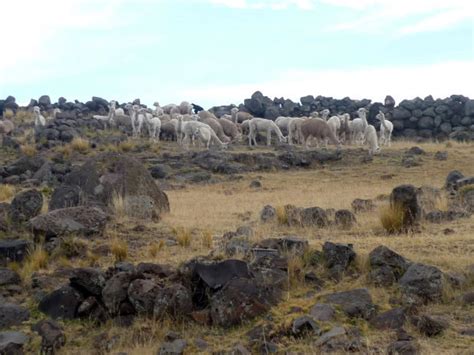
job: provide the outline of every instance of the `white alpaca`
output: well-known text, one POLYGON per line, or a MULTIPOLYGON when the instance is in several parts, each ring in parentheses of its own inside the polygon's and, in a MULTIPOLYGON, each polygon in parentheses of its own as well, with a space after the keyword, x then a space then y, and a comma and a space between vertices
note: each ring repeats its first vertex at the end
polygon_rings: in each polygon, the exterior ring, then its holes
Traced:
POLYGON ((47 118, 48 121, 51 120, 55 119, 57 116, 57 114, 63 112, 58 108, 54 108, 50 114, 47 118))
POLYGON ((349 128, 350 126, 351 135, 350 139, 351 143, 362 145, 364 140, 365 129, 367 128, 368 124, 366 119, 366 115, 367 111, 365 108, 360 108, 357 112, 359 116, 359 118, 353 119, 350 123, 349 128))
POLYGON ((331 130, 336 137, 339 135, 340 127, 341 129, 341 120, 339 116, 331 116, 327 121, 328 124, 331 130))
POLYGON ((329 109, 325 109, 321 111, 321 118, 326 121, 327 121, 328 117, 329 117, 330 111, 329 109))
POLYGON ((391 137, 393 130, 393 125, 391 121, 386 120, 384 113, 380 110, 376 117, 381 123, 380 130, 380 144, 382 145, 386 145, 391 146, 391 137))
POLYGON ((218 119, 219 124, 222 126, 224 134, 229 137, 230 137, 231 141, 240 141, 242 137, 242 135, 240 131, 239 126, 230 120, 227 119, 223 117, 222 117, 218 119))
POLYGON ((179 105, 180 113, 184 115, 185 114, 189 114, 189 115, 193 114, 193 107, 189 102, 185 101, 184 101, 179 105))
POLYGON ((283 134, 288 134, 289 125, 292 120, 296 118, 292 117, 290 117, 280 116, 276 118, 274 122, 280 129, 283 134))
POLYGON ((350 126, 350 113, 346 113, 340 116, 341 120, 340 128, 339 133, 339 138, 341 142, 344 142, 344 144, 347 144, 347 141, 350 140, 350 133, 351 135, 350 126))
POLYGON ((156 102, 152 105, 155 106, 154 114, 156 117, 160 117, 164 115, 164 111, 162 107, 159 106, 161 105, 157 102, 156 102))
POLYGON ((153 140, 159 140, 161 128, 161 121, 159 117, 154 116, 154 115, 147 112, 145 112, 144 115, 150 138, 153 140))
POLYGON ((276 134, 280 142, 286 142, 287 139, 283 135, 281 131, 277 125, 272 121, 267 119, 259 118, 252 118, 249 122, 249 146, 251 146, 253 140, 254 145, 257 146, 256 138, 259 133, 266 133, 267 137, 267 146, 271 146, 271 135, 273 131, 276 134))
POLYGON ((227 143, 224 143, 220 140, 212 129, 213 128, 203 126, 199 126, 195 128, 193 128, 194 130, 193 135, 194 135, 205 145, 208 150, 209 148, 212 140, 216 142, 220 147, 225 148, 227 147, 227 143))
POLYGON ((196 131, 200 128, 204 127, 210 129, 215 134, 212 128, 208 125, 204 123, 197 121, 184 121, 182 115, 177 115, 178 119, 177 132, 178 143, 187 147, 190 139, 194 146, 194 140, 196 136, 196 131))
POLYGON ((249 113, 237 110, 239 109, 237 108, 232 108, 231 111, 232 121, 235 123, 241 123, 247 120, 249 120, 253 118, 253 116, 249 113))
POLYGON ((378 144, 377 133, 375 127, 372 125, 368 125, 365 130, 364 133, 364 138, 365 142, 369 145, 369 155, 371 156, 380 152, 380 148, 378 144))
POLYGON ((36 128, 45 126, 46 125, 46 121, 44 117, 44 116, 41 115, 40 108, 39 106, 34 106, 33 110, 35 119, 35 126, 36 128))
POLYGON ((291 146, 293 143, 293 138, 297 144, 301 144, 303 143, 303 139, 301 131, 301 127, 302 123, 306 121, 309 118, 303 117, 299 117, 301 118, 295 118, 289 122, 288 129, 288 142, 291 146))
POLYGON ((137 105, 132 105, 130 109, 130 115, 132 126, 132 132, 133 136, 137 137, 137 136, 141 135, 142 126, 145 119, 145 114, 142 112, 140 112, 140 107, 137 105))

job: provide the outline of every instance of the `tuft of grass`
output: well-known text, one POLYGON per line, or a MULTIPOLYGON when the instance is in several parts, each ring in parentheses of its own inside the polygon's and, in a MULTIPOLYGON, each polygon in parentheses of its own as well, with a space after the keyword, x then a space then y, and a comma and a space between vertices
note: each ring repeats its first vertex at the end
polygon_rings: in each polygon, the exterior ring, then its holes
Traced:
POLYGON ((189 247, 191 244, 192 237, 191 230, 186 228, 180 227, 172 229, 175 235, 176 239, 176 240, 181 247, 189 247))
POLYGON ((470 185, 463 186, 459 191, 460 196, 463 197, 469 192, 474 190, 474 184, 470 184, 470 185))
POLYGON ((87 153, 90 149, 90 144, 88 140, 80 137, 77 137, 73 139, 69 144, 72 150, 80 153, 83 154, 87 153))
POLYGON ((3 202, 11 200, 11 199, 15 194, 15 188, 13 185, 7 184, 0 184, 0 202, 3 202))
POLYGON ((276 213, 278 224, 282 225, 286 225, 288 222, 288 218, 286 208, 283 206, 277 206, 276 209, 276 213))
POLYGON ((26 123, 33 123, 34 121, 34 117, 33 112, 32 112, 25 110, 18 110, 15 116, 15 122, 23 124, 26 123))
POLYGON ((397 205, 384 207, 380 211, 380 220, 383 227, 390 234, 402 232, 404 225, 404 212, 402 207, 397 205))
POLYGON ((67 159, 71 156, 73 151, 72 148, 70 144, 65 144, 67 145, 60 146, 56 148, 56 152, 62 155, 63 159, 67 159))
POLYGON ((11 120, 14 116, 14 112, 10 109, 5 109, 3 113, 3 115, 4 119, 8 119, 11 120))
POLYGON ((136 146, 136 143, 131 140, 125 140, 127 141, 123 141, 118 144, 118 150, 122 152, 129 152, 133 150, 136 146))
POLYGON ((149 247, 148 252, 149 256, 153 258, 157 257, 158 253, 164 248, 165 244, 163 240, 158 241, 160 242, 153 242, 149 247))
POLYGON ((33 273, 37 271, 47 269, 49 260, 49 256, 48 254, 41 245, 37 245, 36 247, 29 250, 28 255, 22 266, 18 271, 23 280, 28 279, 31 275, 33 273))
POLYGON ((113 213, 116 220, 117 221, 123 221, 126 217, 127 216, 126 209, 126 202, 124 196, 117 192, 114 192, 112 198, 111 204, 113 213))
POLYGON ((212 247, 213 243, 213 238, 212 234, 210 230, 207 229, 201 232, 201 239, 202 247, 205 248, 209 249, 212 247))
POLYGON ((128 255, 128 244, 124 241, 117 238, 116 238, 112 240, 110 247, 111 252, 114 258, 115 262, 120 262, 126 260, 128 255))
POLYGON ((61 240, 60 249, 60 255, 68 258, 68 259, 85 255, 87 251, 87 243, 84 241, 76 237, 68 237, 61 240))
POLYGON ((37 154, 37 150, 34 144, 26 144, 24 146, 23 144, 20 148, 21 153, 27 156, 32 157, 36 155, 37 154))
POLYGON ((288 280, 289 286, 295 286, 299 284, 303 281, 304 277, 304 262, 302 257, 295 255, 291 255, 288 259, 288 280))

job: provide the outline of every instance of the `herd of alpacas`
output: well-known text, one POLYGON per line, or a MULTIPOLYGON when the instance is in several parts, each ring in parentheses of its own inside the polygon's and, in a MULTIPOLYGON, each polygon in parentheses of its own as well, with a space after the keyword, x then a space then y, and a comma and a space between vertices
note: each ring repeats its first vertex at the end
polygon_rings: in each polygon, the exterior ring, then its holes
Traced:
MULTIPOLYGON (((225 149, 229 143, 242 141, 243 137, 247 136, 249 146, 257 145, 257 136, 265 136, 268 147, 272 144, 272 134, 276 135, 279 142, 292 145, 300 144, 309 149, 311 141, 315 141, 318 148, 322 143, 326 148, 329 142, 340 149, 342 144, 368 145, 369 156, 380 152, 380 145, 390 145, 393 125, 380 110, 376 117, 380 122, 380 130, 378 134, 374 126, 367 123, 367 110, 361 107, 357 112, 358 118, 351 119, 350 113, 339 114, 331 116, 328 109, 312 113, 310 117, 279 117, 274 121, 253 116, 246 112, 233 108, 230 115, 226 114, 219 118, 207 110, 194 110, 192 104, 184 101, 179 105, 171 104, 161 107, 158 102, 154 103, 154 110, 134 104, 125 104, 125 109, 118 107, 115 101, 110 101, 108 115, 93 115, 94 118, 103 122, 105 128, 121 125, 131 125, 133 137, 141 137, 146 126, 149 137, 154 140, 164 139, 177 141, 181 145, 188 149, 190 144, 197 142, 208 148, 213 144, 225 149)), ((35 128, 39 129, 46 125, 47 120, 42 115, 39 107, 35 106, 33 110, 35 121, 35 128)), ((0 131, 11 131, 14 127, 4 120, 0 124, 0 131)), ((55 108, 50 118, 54 118, 60 110, 55 108)))

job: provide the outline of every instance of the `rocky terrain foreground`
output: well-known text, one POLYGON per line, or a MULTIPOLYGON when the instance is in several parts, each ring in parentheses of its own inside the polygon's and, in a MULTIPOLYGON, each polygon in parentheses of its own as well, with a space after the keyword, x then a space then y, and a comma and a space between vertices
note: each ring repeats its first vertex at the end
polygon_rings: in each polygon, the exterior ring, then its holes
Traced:
POLYGON ((154 142, 144 138, 130 138, 118 130, 103 131, 88 120, 64 140, 70 130, 63 127, 58 136, 36 140, 27 116, 18 133, 3 138, 0 157, 0 354, 191 354, 198 353, 231 354, 289 353, 294 354, 344 353, 379 354, 473 354, 474 345, 474 143, 448 141, 438 143, 398 140, 372 158, 361 147, 350 147, 306 150, 284 144, 265 148, 234 144, 226 150, 183 149, 174 142, 154 142))

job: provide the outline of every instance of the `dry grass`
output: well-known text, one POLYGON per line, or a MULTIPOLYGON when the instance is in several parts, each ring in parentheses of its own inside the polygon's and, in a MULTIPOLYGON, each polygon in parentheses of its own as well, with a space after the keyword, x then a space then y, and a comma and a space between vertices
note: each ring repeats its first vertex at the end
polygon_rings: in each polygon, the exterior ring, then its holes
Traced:
POLYGON ((26 258, 26 259, 21 266, 14 264, 12 268, 16 270, 20 274, 21 278, 25 281, 29 280, 29 279, 33 273, 40 270, 44 270, 48 268, 49 256, 47 252, 43 248, 41 245, 36 245, 36 247, 30 249, 26 258))
POLYGON ((115 262, 120 262, 126 260, 128 255, 128 245, 126 241, 121 240, 117 238, 116 238, 111 241, 110 245, 110 249, 115 262))
POLYGON ((21 145, 20 148, 21 153, 27 156, 31 157, 35 156, 38 152, 35 145, 33 144, 23 144, 25 145, 21 145))
POLYGON ((15 116, 15 123, 18 124, 33 123, 34 121, 34 113, 26 110, 18 110, 15 116))
POLYGON ((76 136, 69 144, 69 145, 73 151, 80 152, 78 153, 84 154, 88 153, 90 149, 90 144, 88 140, 83 138, 77 137, 76 136))
POLYGON ((383 227, 387 232, 391 234, 396 233, 400 233, 404 228, 404 215, 405 217, 404 211, 402 207, 398 205, 389 205, 391 206, 386 206, 380 209, 380 220, 383 227))
POLYGON ((5 109, 3 112, 3 118, 6 119, 12 120, 14 116, 14 112, 10 109, 5 109))
POLYGON ((0 202, 8 202, 13 198, 15 194, 15 190, 16 190, 14 186, 9 184, 0 184, 0 202))
POLYGON ((127 216, 126 209, 126 203, 125 199, 123 195, 117 192, 115 192, 112 197, 111 205, 114 216, 114 217, 117 222, 125 220, 127 216))
POLYGON ((130 152, 136 148, 137 143, 134 141, 130 139, 128 139, 128 140, 120 142, 117 147, 120 152, 125 152, 123 153, 130 152))
POLYGON ((191 229, 180 227, 172 229, 175 236, 177 243, 182 247, 186 248, 190 246, 191 245, 192 237, 191 229))
POLYGON ((203 248, 207 248, 208 249, 212 248, 213 244, 213 236, 211 231, 209 230, 205 230, 201 232, 201 244, 203 248))
POLYGON ((154 258, 156 258, 159 252, 164 249, 165 244, 163 240, 158 241, 160 242, 152 242, 148 248, 148 253, 149 257, 154 258))

